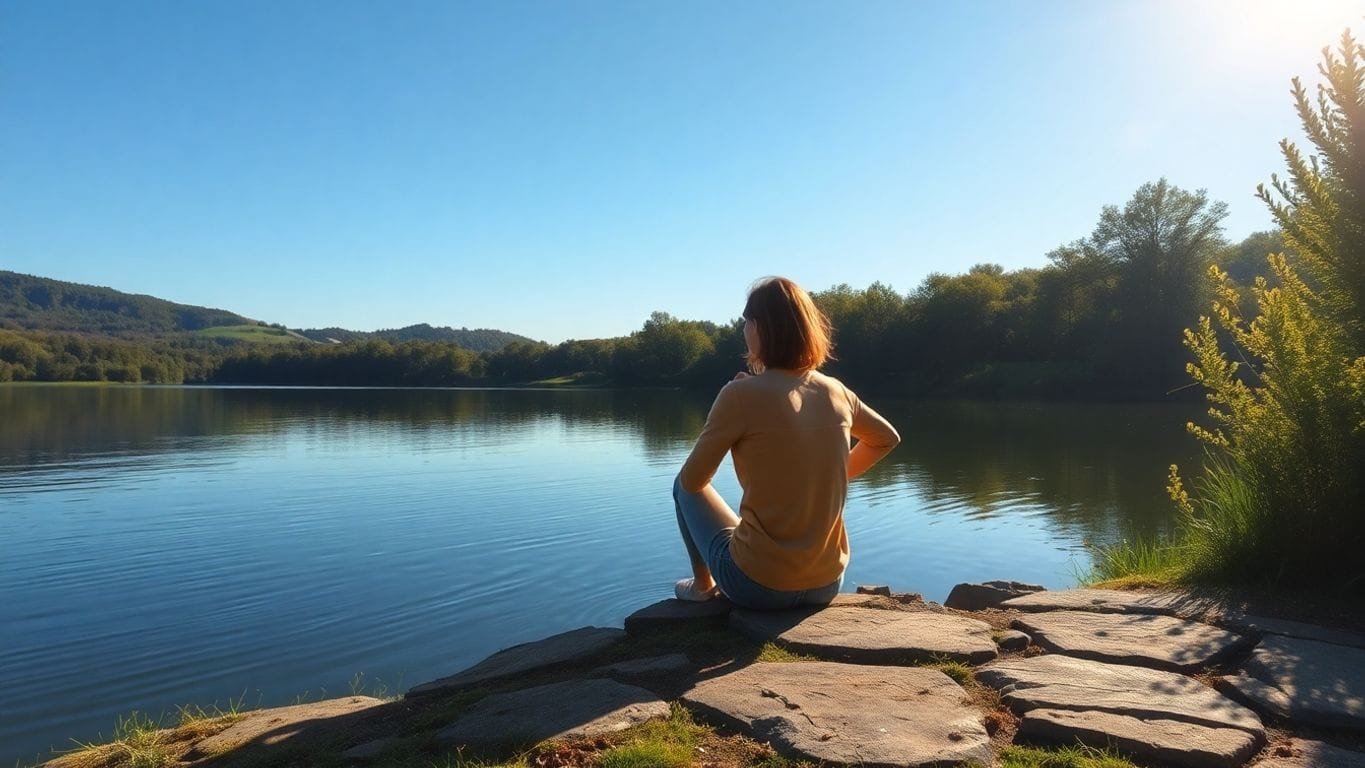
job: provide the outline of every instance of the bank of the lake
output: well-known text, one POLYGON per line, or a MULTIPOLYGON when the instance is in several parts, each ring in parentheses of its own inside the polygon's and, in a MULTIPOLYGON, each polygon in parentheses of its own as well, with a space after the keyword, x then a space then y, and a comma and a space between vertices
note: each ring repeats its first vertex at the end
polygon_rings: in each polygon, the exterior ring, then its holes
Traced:
MULTIPOLYGON (((467 669, 415 686, 400 698, 375 698, 365 692, 257 712, 197 713, 162 731, 145 722, 109 744, 88 747, 55 759, 45 768, 334 765, 381 766, 703 766, 723 768, 858 764, 911 767, 1094 768, 1158 768, 1356 768, 1365 762, 1365 634, 1343 627, 1287 619, 1281 612, 1302 615, 1303 606, 1261 596, 1209 590, 1119 591, 1093 588, 1053 591, 1011 580, 956 585, 944 606, 883 587, 863 587, 825 607, 779 612, 745 611, 721 599, 699 604, 667 599, 634 611, 618 628, 584 627, 501 650, 467 669)), ((1347 619, 1352 627, 1365 619, 1357 609, 1347 619)))
MULTIPOLYGON (((710 394, 633 390, 401 390, 44 386, 0 388, 0 535, 8 550, 0 562, 1 685, 26 694, 12 701, 0 723, 1 762, 96 738, 126 711, 171 712, 186 702, 271 706, 348 691, 355 676, 394 692, 474 662, 501 647, 586 625, 617 626, 642 603, 667 596, 685 566, 667 490, 706 415, 710 394)), ((1069 587, 1089 564, 1088 545, 1167 529, 1171 515, 1161 489, 1167 463, 1197 458, 1200 449, 1183 435, 1185 407, 917 402, 869 398, 899 426, 906 441, 886 462, 851 487, 846 518, 854 550, 847 581, 903 584, 941 602, 956 581, 989 579, 1004 573, 1053 588, 1069 587)), ((727 467, 717 482, 732 502, 739 492, 727 467)))

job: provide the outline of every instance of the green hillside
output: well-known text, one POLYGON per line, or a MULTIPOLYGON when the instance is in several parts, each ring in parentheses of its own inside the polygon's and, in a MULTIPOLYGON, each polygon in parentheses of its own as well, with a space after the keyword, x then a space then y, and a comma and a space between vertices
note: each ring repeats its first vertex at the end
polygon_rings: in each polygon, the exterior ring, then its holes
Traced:
POLYGON ((324 342, 342 342, 372 340, 381 340, 397 343, 412 341, 425 341, 453 343, 473 352, 495 352, 514 342, 533 342, 530 338, 499 330, 436 327, 423 323, 396 329, 385 329, 372 332, 352 331, 336 327, 300 330, 300 334, 315 341, 324 342))
POLYGON ((283 344, 300 342, 313 343, 310 339, 294 331, 274 326, 248 325, 218 326, 202 329, 193 332, 194 337, 250 343, 283 344))
POLYGON ((23 331, 67 332, 122 337, 156 336, 222 326, 250 325, 254 321, 224 310, 179 304, 150 296, 125 293, 109 288, 67 282, 0 270, 0 328, 23 331))
POLYGON ((180 304, 150 296, 125 293, 109 288, 74 283, 0 270, 0 329, 24 332, 65 333, 133 339, 187 335, 192 338, 225 342, 277 344, 312 341, 326 343, 379 340, 397 344, 412 341, 451 343, 474 352, 495 352, 514 342, 532 342, 526 337, 498 330, 439 327, 423 324, 371 332, 346 330, 338 327, 292 331, 277 325, 269 325, 223 310, 180 304))

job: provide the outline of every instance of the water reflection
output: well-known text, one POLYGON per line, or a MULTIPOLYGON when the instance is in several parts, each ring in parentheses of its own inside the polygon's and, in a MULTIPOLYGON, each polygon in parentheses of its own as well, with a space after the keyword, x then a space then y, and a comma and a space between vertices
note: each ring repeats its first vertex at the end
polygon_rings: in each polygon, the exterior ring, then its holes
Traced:
MULTIPOLYGON (((238 439, 321 429, 340 435, 348 425, 381 430, 408 451, 465 443, 513 442, 558 425, 577 435, 602 430, 634 436, 646 464, 667 468, 689 447, 704 422, 710 397, 694 393, 640 390, 390 390, 249 388, 0 386, 0 492, 16 490, 17 472, 32 486, 34 473, 61 472, 78 463, 87 478, 172 454, 179 465, 203 446, 222 453, 238 439)), ((1166 468, 1171 462, 1196 463, 1200 452, 1180 426, 1193 414, 1184 406, 1077 404, 918 403, 882 398, 875 404, 900 428, 905 441, 889 459, 869 473, 864 482, 874 489, 914 488, 929 515, 948 511, 982 521, 1033 507, 1096 540, 1164 532, 1172 519, 1162 493, 1166 468)))
MULTIPOLYGON (((0 643, 0 689, 26 692, 0 722, 0 764, 76 738, 91 739, 129 709, 158 712, 188 703, 224 702, 247 691, 254 704, 277 705, 323 685, 335 694, 359 670, 400 687, 453 672, 502 647, 588 624, 618 625, 631 610, 665 596, 685 567, 667 487, 706 417, 710 396, 667 391, 335 390, 49 386, 0 386, 0 643)), ((942 600, 955 580, 1008 577, 1064 586, 1082 543, 1164 528, 1170 515, 1161 491, 1167 464, 1197 451, 1180 428, 1188 413, 1156 406, 916 403, 876 397, 873 404, 898 426, 905 440, 892 456, 851 487, 847 517, 854 553, 847 584, 876 580, 942 600)), ((716 481, 724 496, 737 501, 735 477, 725 468, 716 481)))

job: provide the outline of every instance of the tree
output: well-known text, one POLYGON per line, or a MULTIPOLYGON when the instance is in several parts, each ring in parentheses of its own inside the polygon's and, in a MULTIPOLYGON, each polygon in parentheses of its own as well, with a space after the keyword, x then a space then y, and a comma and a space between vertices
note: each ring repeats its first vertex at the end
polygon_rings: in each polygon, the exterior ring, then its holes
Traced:
POLYGON ((1209 202, 1204 189, 1191 193, 1171 185, 1164 178, 1141 186, 1121 211, 1117 206, 1106 206, 1089 241, 1096 254, 1113 268, 1116 279, 1114 345, 1110 345, 1106 362, 1113 371, 1126 373, 1138 389, 1166 388, 1178 378, 1183 358, 1178 344, 1183 332, 1207 305, 1208 289, 1204 275, 1223 246, 1221 222, 1228 212, 1224 202, 1209 202))
POLYGON ((1278 200, 1263 186, 1258 192, 1284 229, 1285 244, 1296 250, 1314 285, 1302 279, 1283 254, 1268 259, 1275 281, 1258 276, 1252 288, 1258 314, 1248 322, 1240 313, 1241 295, 1223 270, 1210 269, 1217 289, 1214 318, 1239 351, 1229 360, 1212 320, 1202 317, 1197 332, 1187 331, 1187 343, 1197 358, 1188 371, 1208 391, 1214 427, 1189 426, 1217 452, 1189 493, 1174 466, 1170 492, 1184 515, 1184 546, 1195 572, 1212 578, 1360 589, 1365 586, 1358 549, 1365 536, 1365 357, 1365 291, 1365 236, 1365 49, 1345 33, 1339 58, 1326 49, 1321 70, 1327 79, 1313 108, 1297 78, 1293 90, 1298 114, 1318 153, 1308 160, 1287 139, 1280 144, 1290 171, 1290 182, 1272 181, 1278 200))
POLYGON ((1273 174, 1271 186, 1280 199, 1262 184, 1257 191, 1283 229, 1285 243, 1297 253, 1304 269, 1320 288, 1321 309, 1349 330, 1357 350, 1365 349, 1365 234, 1365 47, 1346 30, 1341 37, 1340 57, 1325 47, 1319 70, 1328 82, 1318 85, 1315 105, 1297 77, 1292 80, 1296 111, 1316 153, 1306 160, 1295 144, 1286 139, 1279 143, 1290 173, 1286 181, 1273 174))

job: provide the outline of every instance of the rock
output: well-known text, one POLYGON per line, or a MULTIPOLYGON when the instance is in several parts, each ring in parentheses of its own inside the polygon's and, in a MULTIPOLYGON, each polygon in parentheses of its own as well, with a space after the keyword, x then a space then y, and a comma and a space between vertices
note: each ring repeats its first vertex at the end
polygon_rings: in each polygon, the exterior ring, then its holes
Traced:
POLYGON ((1300 622, 1245 614, 1231 614, 1223 617, 1219 623, 1226 628, 1244 633, 1273 634, 1365 649, 1365 635, 1343 630, 1332 629, 1300 622))
POLYGON ((1014 651, 1026 649, 1032 641, 1029 635, 1023 632, 1015 630, 1009 630, 999 633, 995 636, 995 640, 1001 651, 1014 651))
POLYGON ((737 609, 730 614, 730 625, 750 638, 761 641, 773 640, 795 651, 827 658, 866 664, 903 663, 934 659, 947 659, 975 664, 994 659, 998 652, 991 636, 992 628, 986 623, 947 613, 832 607, 831 608, 765 612, 737 609))
POLYGON ((1273 756, 1254 764, 1251 768, 1365 768, 1365 753, 1346 750, 1317 741, 1291 739, 1287 745, 1278 748, 1273 756))
POLYGON ((1225 678, 1223 685, 1229 693, 1233 692, 1257 708, 1297 722, 1319 726, 1365 730, 1365 650, 1308 640, 1272 635, 1265 637, 1242 667, 1243 676, 1225 678))
POLYGON ((1046 654, 1037 657, 999 660, 976 671, 977 680, 1001 691, 1004 703, 1018 713, 1040 708, 1061 710, 1106 712, 1144 719, 1171 720, 1218 728, 1229 727, 1244 730, 1260 739, 1265 731, 1258 715, 1191 678, 1177 673, 1106 663, 1054 654, 1046 654))
POLYGON ((670 674, 689 671, 693 668, 692 662, 684 654, 676 653, 661 656, 629 660, 593 669, 593 675, 619 677, 632 677, 670 674))
POLYGON ((375 739, 351 748, 345 751, 342 756, 349 759, 367 759, 378 755, 388 748, 393 741, 392 739, 375 739))
POLYGON ((304 748, 329 741, 338 736, 350 734, 371 708, 385 705, 381 700, 363 696, 353 696, 310 703, 255 711, 223 731, 199 741, 184 755, 185 762, 235 751, 245 759, 242 751, 248 748, 254 753, 286 744, 295 748, 304 748))
POLYGON ((497 652, 471 667, 456 674, 416 686, 405 695, 411 696, 468 687, 522 674, 535 670, 584 659, 604 650, 625 636, 625 631, 618 629, 591 627, 584 627, 536 641, 513 646, 497 652))
POLYGON ((668 717, 669 705, 652 693, 641 688, 605 679, 572 680, 489 696, 476 703, 453 724, 437 733, 435 741, 452 746, 486 747, 519 744, 531 744, 552 738, 569 740, 591 738, 619 731, 653 718, 668 717))
POLYGON ((944 604, 947 607, 961 610, 972 611, 998 607, 1005 600, 1045 590, 1043 586, 1010 581, 993 580, 977 584, 967 583, 960 583, 953 588, 944 604))
POLYGON ((1255 642, 1249 638, 1204 624, 1167 616, 1135 614, 1108 614, 1077 611, 1055 611, 1024 616, 1012 623, 1015 628, 1028 632, 1036 643, 1049 651, 1077 657, 1177 671, 1194 672, 1249 647, 1255 642))
POLYGON ((789 757, 824 763, 853 764, 870 768, 882 766, 946 766, 973 761, 988 765, 994 760, 981 716, 958 685, 938 670, 909 667, 873 667, 824 662, 800 663, 756 663, 731 673, 701 682, 682 696, 683 703, 706 717, 745 732, 789 757))
POLYGON ((1290 719, 1291 707, 1291 700, 1286 694, 1273 686, 1255 678, 1244 675, 1235 675, 1217 679, 1215 683, 1216 689, 1234 699, 1245 703, 1260 712, 1285 720, 1290 719))
POLYGON ((877 604, 878 595, 846 593, 838 593, 827 607, 860 607, 877 604))
POLYGON ((659 630, 676 630, 680 628, 705 627, 723 624, 733 605, 728 599, 718 598, 702 602, 685 601, 669 598, 637 610, 626 618, 624 624, 626 632, 633 635, 659 630))
POLYGON ((890 597, 892 594, 889 585, 858 585, 856 588, 856 594, 875 595, 890 597))
POLYGON ((1110 747, 1128 755, 1161 764, 1189 768, 1233 768, 1242 764, 1260 749, 1262 738, 1241 729, 1212 727, 1173 720, 1140 718, 1106 712, 1035 709, 1024 713, 1017 735, 1022 739, 1064 744, 1079 743, 1099 749, 1110 747))
POLYGON ((1030 612, 1069 610, 1115 613, 1155 614, 1188 616, 1201 614, 1211 605, 1208 600, 1181 593, 1165 592, 1150 592, 1096 589, 1073 589, 1071 590, 1043 591, 1012 598, 1001 603, 999 607, 1030 612))

